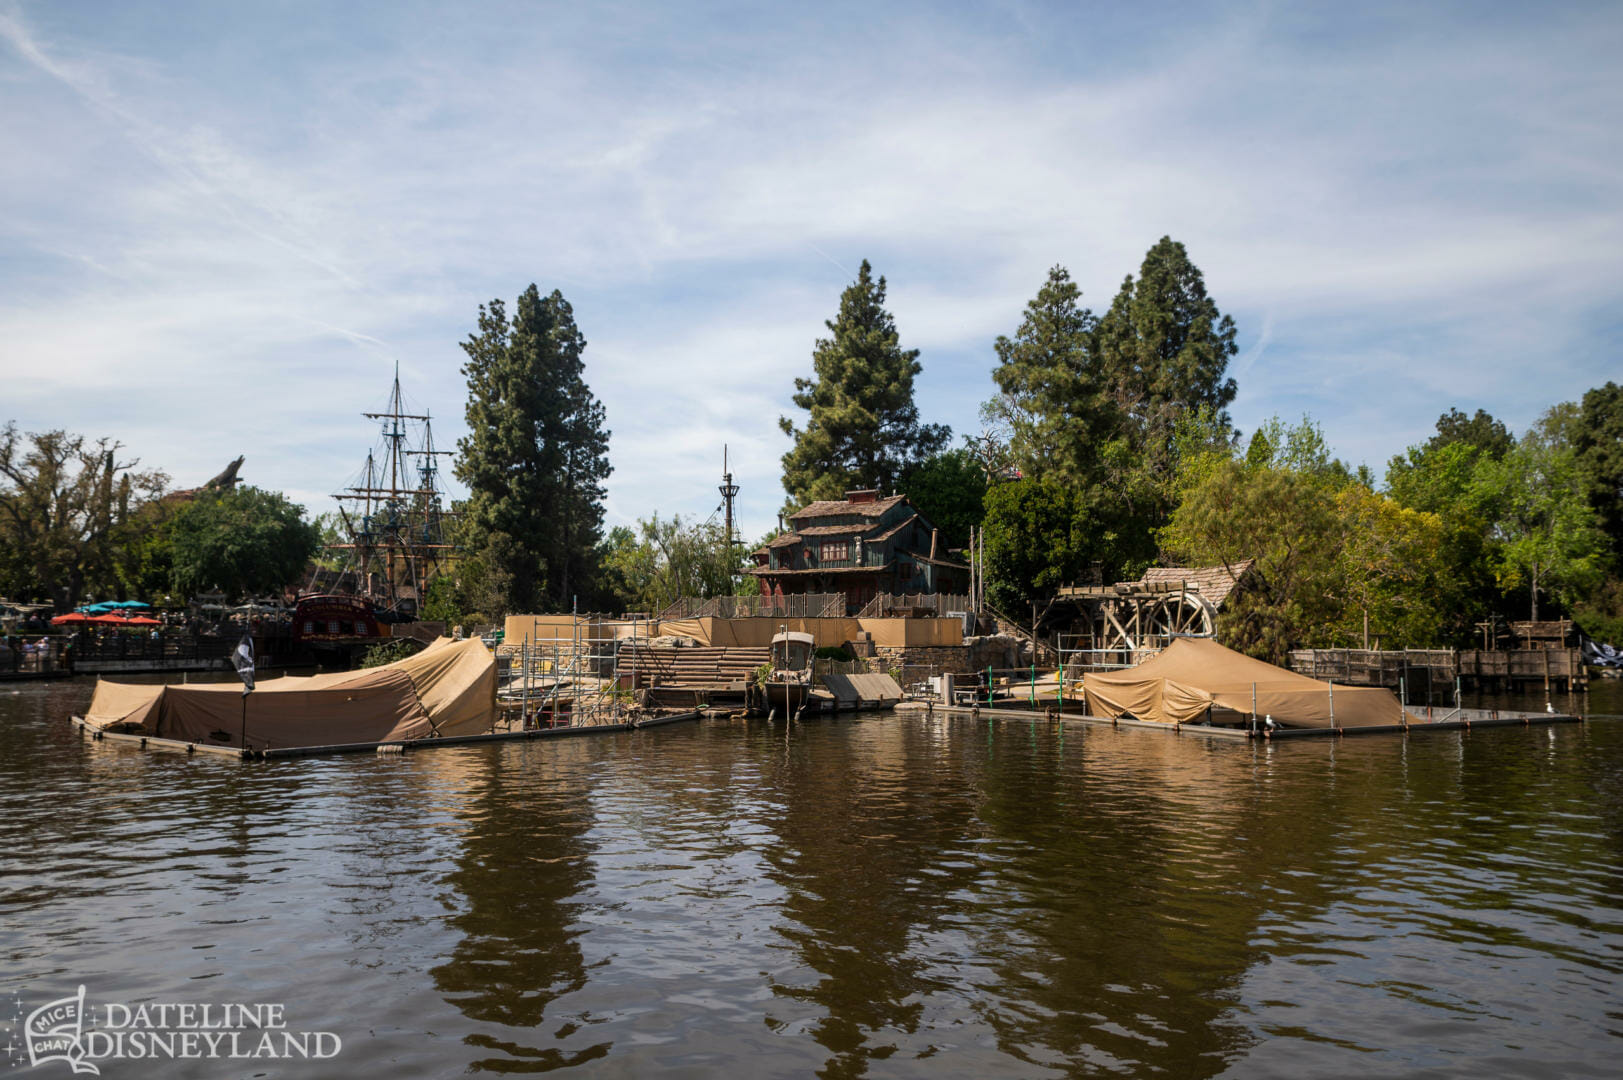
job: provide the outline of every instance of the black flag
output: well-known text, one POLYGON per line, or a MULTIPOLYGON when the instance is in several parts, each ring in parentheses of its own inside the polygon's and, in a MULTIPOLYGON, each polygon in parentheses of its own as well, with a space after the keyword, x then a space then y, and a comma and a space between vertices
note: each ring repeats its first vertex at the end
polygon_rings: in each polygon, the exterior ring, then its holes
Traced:
POLYGON ((253 691, 254 687, 255 653, 252 640, 250 634, 246 630, 233 655, 235 668, 245 685, 244 696, 253 691))

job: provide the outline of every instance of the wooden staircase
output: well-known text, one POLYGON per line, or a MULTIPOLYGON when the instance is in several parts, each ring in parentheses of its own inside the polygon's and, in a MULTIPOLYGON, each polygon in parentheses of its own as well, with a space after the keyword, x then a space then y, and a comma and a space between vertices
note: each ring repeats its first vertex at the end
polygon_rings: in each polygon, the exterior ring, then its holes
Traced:
POLYGON ((749 682, 758 668, 770 661, 770 647, 686 647, 664 648, 638 644, 624 644, 620 649, 618 666, 622 676, 631 675, 631 688, 648 691, 650 700, 659 705, 691 707, 713 704, 745 704, 749 682))

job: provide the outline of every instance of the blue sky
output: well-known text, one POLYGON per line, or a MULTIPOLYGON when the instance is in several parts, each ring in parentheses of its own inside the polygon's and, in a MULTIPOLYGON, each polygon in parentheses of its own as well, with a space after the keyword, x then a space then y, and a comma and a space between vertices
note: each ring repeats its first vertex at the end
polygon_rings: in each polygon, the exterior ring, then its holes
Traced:
POLYGON ((588 375, 613 428, 609 522, 715 509, 723 443, 730 445, 745 535, 764 533, 781 501, 778 418, 861 259, 885 274, 904 345, 922 349, 917 398, 923 417, 969 433, 991 388, 992 349, 1055 262, 1066 265, 1099 311, 1160 235, 1182 240, 1239 330, 1237 425, 1311 413, 1342 457, 1376 466, 1428 433, 1446 407, 1485 408, 1521 431, 1547 406, 1620 375, 1623 267, 1623 15, 1615 5, 1183 5, 1128 12, 1128 5, 393 4, 0 3, 0 421, 112 436, 187 487, 245 453, 244 477, 326 510, 373 440, 359 412, 381 405, 393 365, 448 444, 462 429, 461 349, 481 302, 537 285, 564 291, 588 340, 588 375))

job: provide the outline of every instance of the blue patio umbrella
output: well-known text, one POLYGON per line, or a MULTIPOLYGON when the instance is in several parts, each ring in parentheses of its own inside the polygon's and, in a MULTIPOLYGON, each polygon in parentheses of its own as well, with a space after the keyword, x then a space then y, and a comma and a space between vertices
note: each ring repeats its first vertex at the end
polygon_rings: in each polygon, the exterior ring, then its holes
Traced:
POLYGON ((151 605, 144 602, 137 601, 110 602, 111 606, 119 608, 130 609, 142 609, 151 607, 151 605))

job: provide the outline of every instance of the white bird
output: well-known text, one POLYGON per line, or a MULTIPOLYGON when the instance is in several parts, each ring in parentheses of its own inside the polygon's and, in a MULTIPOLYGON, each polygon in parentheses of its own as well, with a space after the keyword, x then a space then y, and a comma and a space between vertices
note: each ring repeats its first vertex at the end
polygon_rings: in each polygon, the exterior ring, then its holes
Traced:
POLYGON ((1271 714, 1265 716, 1265 725, 1271 732, 1278 725, 1271 719, 1271 714))
POLYGON ((1553 703, 1547 701, 1546 706, 1546 712, 1551 715, 1557 714, 1553 706, 1553 703))

